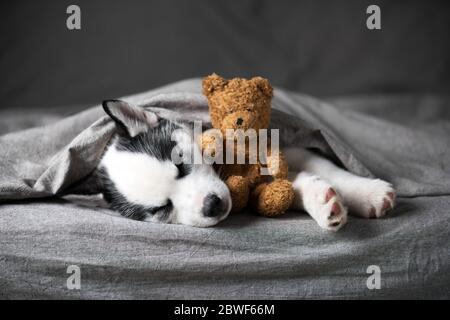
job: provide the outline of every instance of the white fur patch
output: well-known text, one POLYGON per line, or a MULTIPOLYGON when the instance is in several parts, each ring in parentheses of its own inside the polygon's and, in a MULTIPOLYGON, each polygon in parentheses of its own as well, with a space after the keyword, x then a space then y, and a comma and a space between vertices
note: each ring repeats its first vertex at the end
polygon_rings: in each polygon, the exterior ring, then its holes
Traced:
POLYGON ((109 177, 114 183, 117 189, 128 201, 137 204, 151 207, 164 205, 171 194, 171 187, 178 173, 176 166, 171 161, 160 161, 144 153, 137 153, 122 151, 118 151, 115 147, 111 147, 102 160, 102 164, 107 170, 109 177))

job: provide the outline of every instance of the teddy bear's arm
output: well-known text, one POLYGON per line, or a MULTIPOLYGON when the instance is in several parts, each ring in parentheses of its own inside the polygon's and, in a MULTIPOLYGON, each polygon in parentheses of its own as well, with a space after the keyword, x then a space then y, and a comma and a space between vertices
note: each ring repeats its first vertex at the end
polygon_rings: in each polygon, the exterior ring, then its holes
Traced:
POLYGON ((201 136, 201 141, 199 141, 200 146, 201 144, 202 153, 209 156, 213 157, 220 156, 223 150, 222 151, 222 146, 220 137, 218 141, 217 132, 212 129, 204 132, 201 136))
POLYGON ((242 176, 234 175, 228 177, 225 181, 225 183, 229 189, 232 202, 232 212, 238 212, 245 208, 247 204, 249 197, 250 190, 249 187, 248 180, 242 176))

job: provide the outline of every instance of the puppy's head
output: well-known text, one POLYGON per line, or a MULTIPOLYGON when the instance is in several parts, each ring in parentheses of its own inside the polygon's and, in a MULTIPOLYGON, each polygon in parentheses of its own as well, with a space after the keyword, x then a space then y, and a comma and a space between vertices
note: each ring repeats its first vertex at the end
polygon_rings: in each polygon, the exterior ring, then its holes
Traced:
POLYGON ((202 227, 211 226, 226 218, 231 208, 231 198, 227 187, 219 178, 211 166, 201 161, 193 161, 193 159, 201 159, 201 152, 190 126, 160 118, 156 114, 142 108, 117 100, 110 100, 103 103, 104 110, 116 123, 118 133, 106 151, 99 165, 102 178, 103 192, 112 209, 119 211, 123 215, 133 219, 166 223, 176 223, 202 227))

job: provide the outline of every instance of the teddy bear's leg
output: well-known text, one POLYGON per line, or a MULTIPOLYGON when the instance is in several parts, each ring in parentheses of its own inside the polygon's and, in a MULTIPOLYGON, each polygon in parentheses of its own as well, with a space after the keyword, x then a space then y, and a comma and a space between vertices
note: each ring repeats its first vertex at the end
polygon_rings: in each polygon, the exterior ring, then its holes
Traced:
POLYGON ((251 194, 251 203, 254 209, 259 213, 265 216, 271 217, 279 215, 288 210, 293 202, 295 196, 292 185, 288 180, 282 179, 275 179, 274 181, 257 185, 253 190, 251 194))
POLYGON ((249 192, 249 187, 248 180, 242 176, 229 176, 225 181, 225 183, 229 188, 232 201, 232 208, 231 212, 238 212, 245 208, 248 202, 249 196, 250 190, 249 192))

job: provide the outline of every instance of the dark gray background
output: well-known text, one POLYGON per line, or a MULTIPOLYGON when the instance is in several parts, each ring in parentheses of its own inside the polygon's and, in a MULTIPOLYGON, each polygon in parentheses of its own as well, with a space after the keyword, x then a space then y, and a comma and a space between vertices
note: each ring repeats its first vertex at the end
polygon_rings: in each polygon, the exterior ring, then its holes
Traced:
POLYGON ((372 93, 448 93, 450 88, 450 1, 444 1, 264 1, 260 0, 218 1, 195 0, 185 1, 11 1, 0 3, 1 48, 0 61, 0 107, 49 106, 97 102, 104 99, 145 90, 188 77, 196 77, 216 72, 228 77, 261 75, 269 78, 274 85, 319 96, 327 96, 372 93), (371 31, 366 28, 366 9, 369 4, 379 4, 382 12, 382 31, 371 31), (66 7, 71 4, 79 4, 82 14, 82 31, 69 31, 66 27, 66 7))

